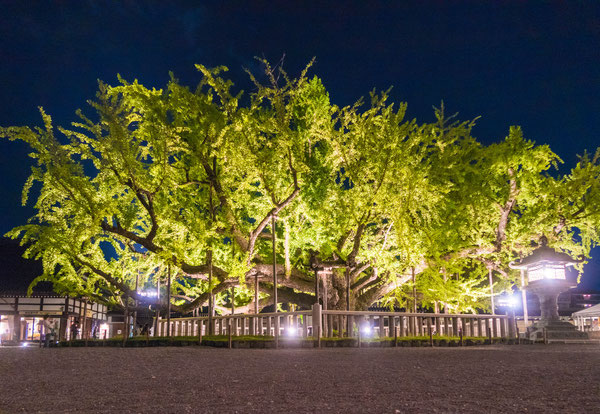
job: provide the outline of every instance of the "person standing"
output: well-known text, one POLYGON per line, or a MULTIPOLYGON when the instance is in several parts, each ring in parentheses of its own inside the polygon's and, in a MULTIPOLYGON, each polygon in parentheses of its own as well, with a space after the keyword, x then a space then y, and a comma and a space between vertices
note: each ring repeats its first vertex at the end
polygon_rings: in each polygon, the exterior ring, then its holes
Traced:
POLYGON ((79 329, 78 328, 78 323, 74 320, 71 325, 70 328, 71 336, 71 340, 76 340, 77 338, 79 329))

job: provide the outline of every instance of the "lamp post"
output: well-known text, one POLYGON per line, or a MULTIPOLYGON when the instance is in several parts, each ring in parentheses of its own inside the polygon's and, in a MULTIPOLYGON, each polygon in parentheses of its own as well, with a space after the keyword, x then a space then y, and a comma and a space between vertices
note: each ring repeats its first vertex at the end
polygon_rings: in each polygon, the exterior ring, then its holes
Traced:
POLYGON ((580 262, 565 253, 559 252, 548 246, 546 237, 542 236, 539 247, 534 250, 529 256, 509 264, 511 268, 521 270, 526 274, 528 283, 527 289, 537 295, 540 304, 541 316, 539 321, 527 329, 530 339, 536 340, 544 337, 544 330, 546 338, 555 339, 579 338, 581 333, 577 331, 575 326, 567 322, 561 322, 559 317, 557 300, 560 293, 576 286, 576 283, 567 280, 566 268, 580 262))

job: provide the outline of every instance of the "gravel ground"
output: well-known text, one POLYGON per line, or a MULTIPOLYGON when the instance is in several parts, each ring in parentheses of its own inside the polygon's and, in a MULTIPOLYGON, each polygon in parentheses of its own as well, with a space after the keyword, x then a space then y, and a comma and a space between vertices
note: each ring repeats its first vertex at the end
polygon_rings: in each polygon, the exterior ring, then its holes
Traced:
POLYGON ((0 413, 179 413, 316 412, 371 413, 436 412, 527 412, 600 413, 600 345, 530 345, 451 348, 384 348, 362 349, 351 348, 259 350, 246 349, 233 350, 198 347, 170 348, 0 348, 0 413))

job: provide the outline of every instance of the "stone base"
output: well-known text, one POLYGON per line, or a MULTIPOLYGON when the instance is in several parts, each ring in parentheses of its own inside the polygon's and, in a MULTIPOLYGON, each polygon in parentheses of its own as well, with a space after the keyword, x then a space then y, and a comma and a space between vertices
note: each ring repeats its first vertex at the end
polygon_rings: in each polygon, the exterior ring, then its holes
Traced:
POLYGON ((551 320, 549 321, 541 321, 534 324, 531 327, 527 328, 527 336, 530 340, 535 341, 544 340, 544 329, 546 332, 546 339, 590 339, 587 333, 577 330, 576 326, 570 323, 556 320, 551 320))

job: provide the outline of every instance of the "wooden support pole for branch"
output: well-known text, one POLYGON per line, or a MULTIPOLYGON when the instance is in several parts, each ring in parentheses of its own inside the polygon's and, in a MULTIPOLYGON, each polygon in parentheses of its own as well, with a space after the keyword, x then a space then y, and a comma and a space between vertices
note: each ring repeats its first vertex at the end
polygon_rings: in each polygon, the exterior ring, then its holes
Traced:
POLYGON ((123 333, 123 337, 122 346, 125 347, 128 338, 129 328, 129 298, 127 297, 126 296, 125 301, 124 320, 123 333))
POLYGON ((346 281, 346 310, 350 312, 350 270, 347 266, 345 269, 346 281))
MULTIPOLYGON (((278 301, 277 296, 277 291, 278 285, 276 263, 276 217, 274 213, 272 216, 272 243, 273 265, 273 293, 274 313, 277 313, 278 309, 277 308, 278 301)), ((275 347, 278 348, 279 334, 279 318, 277 314, 275 317, 275 347)))
MULTIPOLYGON (((209 293, 208 323, 208 334, 212 335, 214 330, 213 323, 213 308, 214 308, 212 288, 213 266, 213 259, 212 250, 209 245, 209 249, 207 252, 207 258, 209 270, 209 279, 208 283, 209 293)), ((212 195, 213 190, 212 183, 209 188, 209 202, 210 216, 211 220, 210 224, 211 228, 214 220, 214 211, 212 195)), ((216 176, 216 157, 213 157, 213 172, 216 176)))
POLYGON ((167 275, 167 337, 171 338, 171 273, 170 264, 168 264, 167 275))
MULTIPOLYGON (((135 311, 134 309, 133 320, 133 326, 134 332, 135 334, 135 329, 137 325, 137 308, 139 303, 137 299, 134 299, 135 311)), ((139 282, 139 270, 136 274, 135 289, 135 293, 138 294, 139 282)))
POLYGON ((156 296, 157 300, 156 301, 157 305, 155 313, 155 318, 154 337, 158 336, 158 328, 160 316, 160 280, 161 279, 157 278, 157 285, 156 296))
POLYGON ((256 273, 255 278, 255 282, 254 291, 255 289, 254 296, 254 313, 257 314, 258 314, 259 299, 259 288, 258 273, 256 273))
POLYGON ((522 305, 523 311, 524 321, 526 328, 528 325, 528 315, 527 298, 527 294, 525 288, 525 278, 524 273, 525 273, 524 269, 521 269, 520 272, 521 283, 522 305))
POLYGON ((492 315, 495 315, 495 310, 494 295, 493 284, 492 271, 491 266, 488 270, 489 283, 490 287, 491 308, 491 311, 492 315))
POLYGON ((327 288, 327 274, 324 275, 326 276, 322 278, 323 288, 323 310, 327 310, 328 309, 327 302, 328 297, 327 288))
MULTIPOLYGON (((85 345, 87 346, 88 337, 87 328, 87 300, 83 299, 84 306, 83 315, 82 335, 85 340, 85 345)), ((41 336, 40 338, 40 344, 41 342, 41 336)))
POLYGON ((412 285, 413 305, 413 310, 412 308, 413 313, 417 313, 417 301, 416 282, 415 267, 413 266, 411 270, 412 272, 412 281, 413 287, 412 285))
POLYGON ((319 304, 319 298, 320 294, 319 287, 319 279, 320 275, 319 270, 315 270, 315 303, 319 304))
POLYGON ((209 294, 208 317, 208 334, 213 336, 213 318, 214 314, 213 310, 214 306, 213 304, 212 281, 213 276, 212 255, 212 250, 207 251, 207 258, 209 269, 209 276, 208 280, 209 286, 209 294))
MULTIPOLYGON (((444 314, 449 314, 448 304, 447 302, 443 302, 444 310, 444 314)), ((445 269, 443 269, 443 280, 445 286, 447 279, 447 274, 445 269)))

